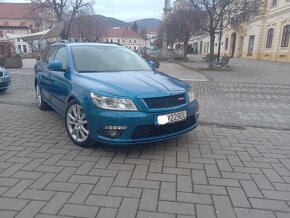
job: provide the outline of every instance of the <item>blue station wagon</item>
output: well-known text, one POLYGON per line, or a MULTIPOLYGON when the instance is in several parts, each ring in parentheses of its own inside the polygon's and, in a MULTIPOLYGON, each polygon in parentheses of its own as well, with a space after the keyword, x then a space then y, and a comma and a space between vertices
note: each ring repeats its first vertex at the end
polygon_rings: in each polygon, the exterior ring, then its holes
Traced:
POLYGON ((4 92, 8 89, 11 84, 11 80, 10 75, 8 72, 6 68, 0 66, 0 92, 4 92))
POLYGON ((52 108, 61 114, 64 118, 67 132, 72 141, 79 146, 87 147, 92 145, 96 142, 114 145, 125 145, 154 142, 171 138, 190 131, 197 126, 198 114, 198 103, 188 83, 169 76, 158 71, 137 54, 122 46, 105 43, 68 43, 61 42, 52 44, 45 49, 35 65, 35 87, 38 106, 42 110, 52 108))

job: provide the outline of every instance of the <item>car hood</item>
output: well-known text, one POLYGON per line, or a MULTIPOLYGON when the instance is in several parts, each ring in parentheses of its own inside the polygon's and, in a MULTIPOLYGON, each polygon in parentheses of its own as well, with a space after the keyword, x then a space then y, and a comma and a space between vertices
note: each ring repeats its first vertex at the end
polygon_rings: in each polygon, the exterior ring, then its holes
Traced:
POLYGON ((101 73, 103 72, 93 73, 84 73, 78 74, 82 79, 86 86, 91 89, 89 90, 97 93, 102 92, 115 96, 138 97, 143 98, 143 97, 172 95, 178 93, 184 92, 189 90, 190 88, 189 84, 185 82, 169 76, 163 73, 155 71, 126 71, 124 72, 109 72, 101 73))

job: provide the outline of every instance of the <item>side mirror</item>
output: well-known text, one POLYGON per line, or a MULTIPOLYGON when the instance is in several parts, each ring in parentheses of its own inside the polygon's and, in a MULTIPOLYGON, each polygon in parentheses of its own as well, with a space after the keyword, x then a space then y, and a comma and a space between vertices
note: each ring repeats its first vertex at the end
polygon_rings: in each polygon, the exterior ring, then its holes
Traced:
POLYGON ((157 68, 157 66, 155 62, 151 60, 147 62, 149 63, 149 64, 153 70, 156 70, 157 68))
POLYGON ((59 61, 51 61, 47 66, 48 70, 55 71, 60 71, 65 72, 66 70, 65 68, 64 70, 62 63, 59 61))

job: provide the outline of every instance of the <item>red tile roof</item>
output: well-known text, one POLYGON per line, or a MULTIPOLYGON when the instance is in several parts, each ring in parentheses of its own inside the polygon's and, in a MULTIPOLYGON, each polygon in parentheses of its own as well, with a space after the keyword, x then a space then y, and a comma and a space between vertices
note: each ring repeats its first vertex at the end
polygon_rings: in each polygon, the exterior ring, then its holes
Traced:
POLYGON ((110 37, 115 37, 132 38, 140 38, 141 36, 137 33, 132 30, 128 27, 116 27, 114 28, 108 28, 107 27, 105 36, 110 37))
POLYGON ((39 4, 33 3, 0 3, 0 19, 31 19, 40 18, 39 15, 40 10, 41 12, 41 7, 40 9, 39 4))

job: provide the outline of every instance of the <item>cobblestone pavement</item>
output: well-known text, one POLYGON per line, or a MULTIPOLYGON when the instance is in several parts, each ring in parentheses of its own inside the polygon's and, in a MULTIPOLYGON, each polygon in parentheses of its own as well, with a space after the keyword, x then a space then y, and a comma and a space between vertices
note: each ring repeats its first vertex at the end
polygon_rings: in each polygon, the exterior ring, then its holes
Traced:
MULTIPOLYGON (((6 93, 0 95, 0 217, 49 218, 55 217, 160 218, 187 218, 191 217, 202 218, 254 218, 263 217, 290 218, 290 131, 277 130, 273 127, 289 126, 289 116, 287 117, 287 105, 284 101, 289 101, 289 87, 285 85, 258 84, 193 81, 194 89, 201 102, 201 114, 208 114, 200 116, 204 124, 195 130, 178 138, 159 143, 124 147, 114 147, 98 145, 90 149, 83 149, 72 144, 66 133, 62 118, 54 111, 40 111, 34 103, 33 76, 31 69, 11 71, 14 86, 6 93), (249 120, 240 116, 240 120, 262 126, 267 124, 268 128, 257 128, 247 127, 242 129, 226 128, 208 125, 214 121, 222 124, 222 116, 233 116, 234 112, 250 116, 249 120), (264 114, 274 116, 270 121, 264 114), (252 107, 256 110, 248 112, 252 107), (277 102, 277 109, 273 108, 277 102), (256 122, 250 121, 255 118, 256 122)), ((236 117, 230 117, 227 123, 236 117)))

